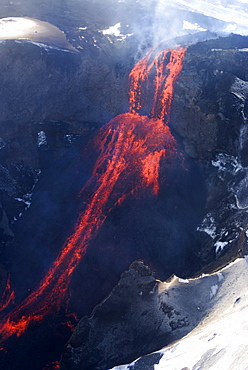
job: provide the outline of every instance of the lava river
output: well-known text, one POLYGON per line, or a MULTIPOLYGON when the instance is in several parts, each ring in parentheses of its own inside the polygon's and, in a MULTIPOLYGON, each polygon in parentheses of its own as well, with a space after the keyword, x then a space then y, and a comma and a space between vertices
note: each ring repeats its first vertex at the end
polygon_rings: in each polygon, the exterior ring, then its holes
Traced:
MULTIPOLYGON (((81 191, 80 196, 86 204, 84 211, 79 216, 74 232, 66 242, 57 258, 35 290, 20 304, 3 317, 0 324, 1 344, 12 336, 19 336, 23 334, 31 323, 39 322, 46 316, 58 311, 66 298, 72 274, 86 253, 90 243, 101 227, 109 213, 116 205, 120 205, 130 194, 138 197, 143 188, 147 189, 156 196, 159 191, 159 183, 160 161, 176 153, 176 142, 167 124, 173 96, 173 86, 182 68, 185 49, 159 51, 154 57, 152 51, 137 63, 130 74, 130 111, 116 117, 104 126, 99 132, 93 143, 99 154, 91 176, 89 180, 81 191), (148 91, 152 91, 152 97, 149 115, 140 115, 144 103, 144 98, 148 91)), ((12 292, 10 300, 14 297, 12 292)))

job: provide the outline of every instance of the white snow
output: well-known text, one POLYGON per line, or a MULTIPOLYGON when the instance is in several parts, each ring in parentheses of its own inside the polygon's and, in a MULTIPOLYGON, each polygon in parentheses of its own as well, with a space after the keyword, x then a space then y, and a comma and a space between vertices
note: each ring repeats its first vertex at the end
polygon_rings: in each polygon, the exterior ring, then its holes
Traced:
POLYGON ((226 245, 228 245, 228 242, 224 242, 218 241, 214 244, 216 254, 223 250, 226 245))
POLYGON ((68 49, 75 52, 76 50, 69 44, 63 31, 58 28, 50 23, 39 20, 26 17, 9 17, 5 18, 0 18, 0 40, 27 40, 31 41, 36 42, 38 46, 44 47, 44 43, 52 46, 52 48, 64 49, 68 49))
POLYGON ((216 323, 210 325, 206 328, 204 328, 195 335, 190 335, 178 344, 171 346, 170 350, 166 351, 159 364, 154 367, 155 370, 177 370, 185 368, 192 369, 226 370, 243 370, 247 369, 248 363, 248 358, 247 354, 248 346, 246 342, 248 335, 248 326, 245 318, 248 314, 247 306, 240 312, 239 310, 226 317, 222 318, 216 323))
POLYGON ((63 52, 70 53, 75 52, 71 50, 70 50, 55 46, 49 45, 40 42, 36 42, 31 40, 22 39, 24 40, 15 40, 15 43, 23 44, 21 43, 31 44, 35 45, 47 51, 51 50, 51 49, 55 50, 59 50, 63 52))
POLYGON ((212 166, 216 167, 221 172, 228 172, 234 174, 235 174, 240 170, 243 168, 236 157, 221 153, 219 153, 216 158, 216 159, 211 161, 212 166))
POLYGON ((210 298, 211 300, 216 294, 218 290, 218 285, 213 285, 212 287, 211 285, 210 298))
MULTIPOLYGON (((70 50, 63 48, 54 46, 45 44, 43 43, 26 40, 23 40, 22 42, 26 41, 24 42, 29 43, 31 43, 37 46, 46 50, 47 51, 51 50, 51 49, 55 50, 59 50, 67 53, 71 53, 75 51, 71 50, 70 50)), ((21 41, 19 41, 19 43, 21 42, 21 41)), ((17 42, 18 42, 18 41, 14 41, 17 42)))
MULTIPOLYGON (((99 31, 102 32, 103 35, 115 37, 119 41, 123 41, 128 37, 132 36, 132 34, 122 34, 120 30, 121 26, 121 24, 120 22, 112 26, 107 29, 101 30, 99 31)), ((112 41, 109 37, 109 41, 112 42, 112 41)), ((128 27, 128 25, 125 26, 128 27)))
POLYGON ((39 131, 38 134, 38 138, 37 143, 38 147, 46 146, 47 144, 47 140, 46 135, 44 131, 39 131))
POLYGON ((187 279, 181 279, 179 278, 178 280, 180 283, 187 284, 189 283, 189 280, 187 279))
POLYGON ((0 20, 0 38, 3 39, 15 38, 17 34, 21 37, 25 37, 26 34, 32 30, 36 28, 36 23, 34 20, 26 18, 14 18, 8 17, 10 18, 5 18, 0 20))
POLYGON ((121 32, 120 31, 121 23, 118 23, 113 26, 112 26, 107 29, 100 31, 105 35, 113 35, 117 37, 120 36, 121 32))
POLYGON ((171 2, 168 2, 168 0, 160 0, 159 3, 166 5, 169 3, 176 8, 182 9, 205 15, 206 16, 215 18, 227 23, 223 31, 229 32, 235 30, 242 34, 248 34, 248 21, 247 4, 243 2, 236 0, 220 0, 216 1, 204 0, 193 0, 189 2, 188 0, 175 0, 171 2))
POLYGON ((205 31, 207 30, 199 26, 200 25, 196 23, 192 23, 184 20, 183 23, 183 29, 186 30, 194 30, 201 31, 205 31))
POLYGON ((201 224, 197 229, 197 231, 205 232, 206 233, 213 239, 215 238, 216 234, 216 228, 215 221, 211 213, 208 213, 204 219, 203 220, 201 224))
MULTIPOLYGON (((199 325, 186 336, 180 340, 172 344, 157 352, 163 355, 158 364, 154 364, 154 370, 217 370, 248 370, 248 342, 247 344, 248 333, 248 257, 242 259, 238 259, 215 274, 209 275, 205 275, 203 279, 211 279, 208 281, 213 281, 213 277, 217 275, 219 283, 210 286, 210 291, 211 299, 208 313, 202 320, 199 325)), ((114 370, 133 370, 136 360, 132 364, 119 366, 115 367, 114 370)), ((199 288, 199 294, 202 287, 200 283, 199 288)), ((209 299, 206 296, 205 301, 209 299)))

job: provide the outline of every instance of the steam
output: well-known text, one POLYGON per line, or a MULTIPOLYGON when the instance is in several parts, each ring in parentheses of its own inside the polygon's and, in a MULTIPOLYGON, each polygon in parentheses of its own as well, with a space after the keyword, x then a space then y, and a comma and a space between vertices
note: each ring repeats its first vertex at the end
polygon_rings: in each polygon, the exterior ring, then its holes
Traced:
POLYGON ((155 1, 151 0, 136 0, 140 5, 151 9, 154 13, 152 18, 151 35, 154 44, 177 37, 198 32, 208 32, 215 33, 220 36, 225 36, 231 33, 243 35, 248 35, 248 0, 193 0, 189 2, 188 0, 159 0, 155 1))

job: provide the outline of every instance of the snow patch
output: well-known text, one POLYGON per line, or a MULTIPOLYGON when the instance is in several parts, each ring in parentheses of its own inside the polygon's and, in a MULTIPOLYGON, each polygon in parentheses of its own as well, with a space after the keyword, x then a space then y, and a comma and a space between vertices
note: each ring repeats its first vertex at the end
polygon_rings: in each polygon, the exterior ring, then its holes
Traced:
POLYGON ((187 284, 189 283, 189 280, 187 279, 183 279, 179 278, 178 280, 180 283, 187 284))
POLYGON ((216 294, 218 290, 218 285, 213 285, 212 287, 211 285, 210 295, 210 299, 212 299, 216 294))
MULTIPOLYGON (((121 29, 121 24, 120 22, 108 28, 109 29, 100 30, 101 33, 106 36, 114 37, 119 41, 123 41, 128 37, 132 36, 134 34, 125 34, 121 33, 120 27, 121 29)), ((113 43, 112 42, 111 38, 108 38, 111 43, 113 43)), ((128 25, 125 26, 128 27, 128 25)))
POLYGON ((229 244, 230 243, 226 242, 217 241, 214 245, 216 254, 217 254, 224 249, 225 246, 229 244))
POLYGON ((38 132, 38 136, 37 143, 38 147, 42 147, 47 146, 47 140, 46 133, 44 131, 40 131, 38 132))
MULTIPOLYGON (((18 197, 14 198, 16 201, 23 203, 25 207, 24 209, 25 211, 29 209, 31 205, 32 197, 34 189, 39 179, 40 173, 41 175, 41 171, 42 170, 39 169, 35 170, 36 175, 36 179, 34 180, 34 184, 30 192, 25 194, 24 194, 22 198, 18 197)), ((14 217, 12 222, 17 221, 17 219, 18 218, 14 217)), ((20 218, 23 214, 24 213, 20 213, 18 217, 20 218)))
MULTIPOLYGON (((151 367, 154 366, 154 370, 173 370, 186 369, 195 370, 199 369, 218 370, 248 370, 248 359, 247 355, 248 347, 247 343, 248 331, 248 289, 247 285, 248 271, 248 256, 244 258, 240 258, 231 263, 216 274, 205 275, 205 280, 197 280, 204 282, 208 281, 211 298, 218 294, 215 300, 209 302, 209 311, 207 317, 203 317, 203 321, 193 330, 187 335, 178 341, 155 353, 160 354, 161 358, 159 362, 155 364, 151 362, 151 367), (222 284, 211 284, 215 275, 222 284)), ((112 370, 129 370, 137 368, 141 368, 137 360, 130 364, 118 366, 112 370)), ((203 302, 207 303, 206 294, 202 290, 202 286, 199 284, 199 296, 202 293, 203 302)))
POLYGON ((183 23, 183 29, 186 30, 192 30, 201 31, 205 31, 207 30, 199 26, 200 25, 196 23, 192 23, 184 20, 183 23))
POLYGON ((23 43, 27 43, 35 45, 47 51, 53 50, 57 50, 69 53, 73 53, 76 51, 66 49, 61 47, 59 47, 52 45, 48 45, 40 42, 30 41, 32 40, 28 40, 22 39, 24 40, 14 40, 16 44, 17 43, 21 44, 23 43))
POLYGON ((216 236, 216 227, 214 217, 210 214, 212 213, 208 213, 204 219, 203 220, 201 224, 197 229, 197 231, 203 232, 207 233, 213 240, 216 236))
POLYGON ((121 35, 120 29, 121 25, 121 23, 118 23, 113 26, 112 26, 107 29, 100 31, 105 35, 113 35, 117 37, 121 35))
POLYGON ((237 158, 236 157, 221 153, 219 153, 216 157, 216 159, 211 161, 212 166, 213 166, 217 168, 219 172, 219 178, 222 180, 224 180, 223 175, 223 173, 230 173, 234 175, 243 168, 241 164, 239 163, 237 158))

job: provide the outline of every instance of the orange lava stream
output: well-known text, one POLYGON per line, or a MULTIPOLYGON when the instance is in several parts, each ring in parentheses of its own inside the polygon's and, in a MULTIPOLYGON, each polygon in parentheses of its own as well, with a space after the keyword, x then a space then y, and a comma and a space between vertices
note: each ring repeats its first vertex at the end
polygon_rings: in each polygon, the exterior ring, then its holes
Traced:
POLYGON ((176 142, 171 134, 168 126, 164 124, 165 115, 169 113, 172 99, 173 85, 182 67, 184 50, 162 51, 150 62, 152 51, 138 63, 130 73, 130 112, 117 116, 102 128, 96 138, 94 144, 100 152, 91 177, 82 190, 80 195, 90 194, 84 212, 80 215, 74 232, 64 245, 59 255, 36 289, 18 306, 5 316, 0 325, 1 343, 13 335, 21 336, 32 322, 38 323, 47 315, 59 310, 65 300, 72 274, 84 256, 92 239, 100 229, 109 213, 116 205, 120 205, 129 194, 137 194, 142 189, 149 189, 156 195, 159 191, 159 170, 161 158, 175 151, 176 142), (143 83, 149 79, 149 75, 155 66, 157 71, 155 80, 154 97, 152 112, 153 118, 142 116, 137 112, 140 108, 141 101, 140 96, 144 87, 143 83), (169 61, 165 66, 166 56, 170 55, 169 61), (167 69, 167 76, 162 72, 167 69))
POLYGON ((169 114, 173 96, 173 87, 174 83, 181 71, 182 67, 182 61, 186 51, 185 47, 173 50, 163 50, 156 54, 154 58, 152 58, 153 49, 137 63, 130 74, 130 82, 131 86, 129 95, 130 107, 130 112, 138 112, 142 107, 142 91, 147 90, 152 83, 153 93, 153 103, 150 116, 162 119, 162 120, 167 119, 169 114), (152 80, 150 77, 154 69, 155 74, 152 80), (168 63, 165 62, 169 59, 168 63))

